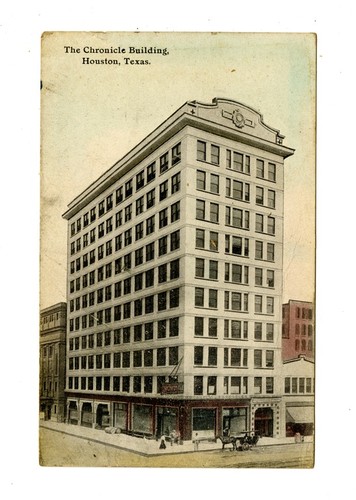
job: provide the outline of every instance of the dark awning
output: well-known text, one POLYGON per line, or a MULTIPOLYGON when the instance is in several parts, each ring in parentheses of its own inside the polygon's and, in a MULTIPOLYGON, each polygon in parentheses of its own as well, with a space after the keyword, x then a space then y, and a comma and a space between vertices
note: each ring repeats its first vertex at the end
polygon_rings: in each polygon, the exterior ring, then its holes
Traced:
POLYGON ((314 407, 304 407, 300 406, 302 407, 287 407, 286 410, 286 422, 299 423, 310 423, 314 422, 314 407))

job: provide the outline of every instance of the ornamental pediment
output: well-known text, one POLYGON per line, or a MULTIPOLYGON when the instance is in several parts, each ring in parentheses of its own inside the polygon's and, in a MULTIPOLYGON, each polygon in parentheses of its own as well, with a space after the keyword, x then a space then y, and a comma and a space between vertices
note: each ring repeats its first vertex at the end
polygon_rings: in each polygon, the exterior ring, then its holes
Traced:
POLYGON ((188 103, 191 108, 191 114, 203 119, 214 122, 238 131, 281 145, 284 137, 280 134, 278 130, 272 128, 264 123, 262 115, 257 111, 250 107, 236 101, 224 98, 214 98, 212 103, 203 103, 196 101, 192 101, 188 103))

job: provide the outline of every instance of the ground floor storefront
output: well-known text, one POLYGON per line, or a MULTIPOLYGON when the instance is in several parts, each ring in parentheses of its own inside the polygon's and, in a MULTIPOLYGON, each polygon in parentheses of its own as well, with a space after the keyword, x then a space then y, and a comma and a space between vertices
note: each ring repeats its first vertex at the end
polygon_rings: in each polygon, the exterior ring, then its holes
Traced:
POLYGON ((141 398, 127 397, 118 399, 117 397, 98 398, 94 396, 87 397, 71 394, 67 399, 66 421, 71 424, 104 429, 110 427, 118 429, 122 432, 140 435, 158 439, 164 436, 168 437, 174 435, 180 440, 212 440, 222 435, 237 435, 246 432, 252 432, 257 433, 261 436, 274 437, 283 437, 285 426, 283 417, 284 413, 280 398, 250 399, 183 400, 162 398, 141 398))

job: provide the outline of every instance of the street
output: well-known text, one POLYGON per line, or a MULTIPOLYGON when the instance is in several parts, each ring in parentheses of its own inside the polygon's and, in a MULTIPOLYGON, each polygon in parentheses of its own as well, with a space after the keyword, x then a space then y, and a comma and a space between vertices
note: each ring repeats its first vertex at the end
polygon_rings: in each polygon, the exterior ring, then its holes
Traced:
POLYGON ((248 451, 233 451, 229 449, 169 455, 169 448, 165 455, 147 457, 100 443, 58 432, 41 427, 39 431, 40 447, 40 465, 45 466, 88 467, 156 467, 179 468, 311 468, 313 464, 313 444, 309 443, 266 446, 259 446, 248 451))

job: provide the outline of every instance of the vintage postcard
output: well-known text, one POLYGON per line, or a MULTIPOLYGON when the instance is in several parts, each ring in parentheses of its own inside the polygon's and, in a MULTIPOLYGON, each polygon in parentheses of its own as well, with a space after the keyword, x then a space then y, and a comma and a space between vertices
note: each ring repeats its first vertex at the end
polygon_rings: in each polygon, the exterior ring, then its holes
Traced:
POLYGON ((212 468, 312 468, 314 464, 315 320, 315 143, 316 35, 309 33, 48 32, 42 34, 41 69, 41 266, 39 418, 39 461, 42 466, 212 468))

